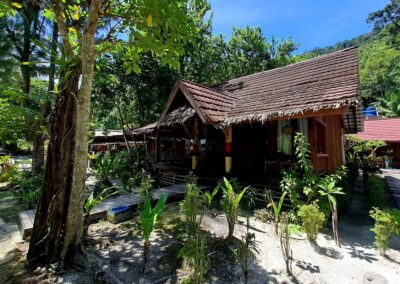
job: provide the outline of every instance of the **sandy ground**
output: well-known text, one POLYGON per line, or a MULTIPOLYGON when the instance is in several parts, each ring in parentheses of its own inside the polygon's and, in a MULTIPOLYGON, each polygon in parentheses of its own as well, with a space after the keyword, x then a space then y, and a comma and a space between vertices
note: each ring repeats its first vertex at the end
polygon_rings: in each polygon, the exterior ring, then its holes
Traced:
MULTIPOLYGON (((177 203, 168 205, 165 212, 160 218, 151 239, 150 260, 145 274, 139 273, 142 257, 142 239, 137 218, 117 225, 103 221, 90 226, 90 237, 86 246, 91 265, 85 270, 65 271, 61 274, 52 275, 50 281, 43 272, 37 271, 37 278, 32 277, 31 282, 19 282, 16 276, 20 274, 33 275, 24 269, 24 261, 27 245, 21 242, 15 223, 16 200, 9 196, 2 196, 0 203, 0 213, 7 223, 0 224, 0 283, 141 283, 181 283, 191 272, 182 267, 182 261, 177 254, 182 245, 181 235, 182 229, 178 213, 179 208, 177 203)), ((373 246, 374 236, 370 229, 373 224, 368 214, 368 198, 361 194, 356 194, 339 223, 339 228, 342 247, 337 249, 332 238, 330 225, 318 237, 316 243, 312 244, 303 237, 296 237, 291 240, 291 247, 293 254, 292 277, 287 276, 280 244, 279 237, 275 235, 274 226, 250 218, 251 231, 255 233, 259 245, 260 253, 250 266, 249 283, 400 283, 400 238, 392 238, 391 248, 385 257, 380 257, 373 246)), ((207 279, 207 283, 243 283, 243 274, 238 264, 227 258, 223 240, 228 230, 226 219, 222 213, 216 216, 206 215, 203 220, 203 229, 207 232, 208 252, 213 259, 207 279)), ((240 217, 235 229, 235 235, 239 240, 245 233, 245 217, 240 217)))
MULTIPOLYGON (((262 223, 251 217, 250 224, 256 236, 256 240, 260 241, 260 253, 257 257, 256 263, 252 265, 252 271, 250 275, 249 283, 346 283, 400 283, 400 238, 391 239, 391 248, 387 253, 387 257, 380 257, 373 246, 374 235, 370 230, 372 223, 368 217, 365 197, 361 195, 356 195, 347 213, 340 221, 339 228, 342 247, 338 249, 332 239, 331 231, 329 226, 317 237, 316 244, 312 244, 304 238, 291 239, 291 247, 293 254, 293 261, 292 265, 293 277, 289 278, 286 273, 285 265, 281 251, 279 238, 275 234, 273 225, 262 223)), ((220 215, 215 218, 205 217, 203 225, 206 230, 223 237, 227 232, 227 223, 224 215, 220 215)), ((235 228, 235 237, 240 238, 245 232, 245 218, 241 217, 238 224, 235 228)))

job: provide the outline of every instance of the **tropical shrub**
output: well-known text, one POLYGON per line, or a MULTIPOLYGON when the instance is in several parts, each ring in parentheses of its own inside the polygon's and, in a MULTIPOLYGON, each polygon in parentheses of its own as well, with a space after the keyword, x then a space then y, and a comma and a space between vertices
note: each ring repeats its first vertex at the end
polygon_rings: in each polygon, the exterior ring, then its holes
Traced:
POLYGON ((185 222, 187 227, 187 231, 189 236, 194 236, 199 229, 201 221, 201 216, 199 220, 198 217, 201 213, 205 199, 201 195, 200 190, 197 185, 197 179, 192 173, 186 177, 186 191, 184 200, 180 204, 180 210, 184 217, 185 222))
POLYGON ((18 171, 16 166, 11 164, 11 156, 5 155, 7 156, 0 156, 0 182, 5 182, 9 181, 14 177, 18 175, 18 171))
POLYGON ((361 162, 361 168, 363 172, 364 181, 366 182, 369 174, 377 171, 379 167, 379 159, 377 156, 376 151, 381 148, 388 146, 384 141, 366 141, 362 140, 354 136, 350 136, 346 138, 348 139, 352 146, 351 149, 361 162))
POLYGON ((98 157, 95 159, 94 166, 94 171, 98 179, 106 185, 111 186, 110 179, 113 173, 114 167, 115 159, 116 158, 111 156, 110 152, 106 151, 102 157, 98 157))
POLYGON ((109 188, 105 188, 96 196, 94 196, 94 192, 92 191, 90 195, 87 197, 84 203, 84 216, 83 235, 84 237, 88 235, 88 231, 90 223, 90 214, 93 208, 100 204, 113 195, 117 194, 119 192, 109 188))
POLYGON ((223 196, 221 202, 222 207, 227 219, 228 225, 229 230, 227 238, 228 240, 233 237, 234 227, 240 213, 240 202, 246 191, 250 187, 246 187, 240 192, 239 187, 235 180, 228 181, 224 176, 223 183, 219 184, 223 192, 223 196))
POLYGON ((152 192, 154 188, 153 183, 154 185, 154 180, 151 175, 144 170, 142 170, 140 186, 139 187, 139 194, 143 201, 144 199, 148 197, 151 199, 152 199, 152 192))
POLYGON ((276 204, 272 197, 272 194, 270 194, 270 202, 267 207, 268 208, 272 207, 274 214, 275 232, 277 235, 278 233, 278 227, 280 219, 280 214, 282 207, 283 202, 287 193, 285 190, 281 196, 279 201, 278 204, 276 204))
POLYGON ((284 172, 280 186, 283 192, 287 192, 290 200, 293 207, 296 208, 304 203, 303 197, 306 197, 308 203, 309 202, 318 196, 316 186, 318 179, 313 170, 313 166, 310 157, 309 145, 306 141, 303 133, 297 132, 294 139, 295 149, 296 163, 292 165, 290 170, 284 172))
POLYGON ((15 196, 19 201, 22 204, 28 209, 34 209, 39 199, 41 190, 40 188, 35 188, 37 189, 21 189, 16 192, 15 191, 15 196))
POLYGON ((154 208, 151 207, 151 198, 148 196, 145 197, 143 207, 140 213, 141 225, 144 241, 143 254, 143 258, 142 273, 145 269, 146 268, 149 256, 150 244, 150 236, 153 230, 159 215, 162 211, 166 203, 167 199, 167 194, 163 192, 154 208))
POLYGON ((19 190, 14 193, 15 196, 19 202, 29 209, 34 208, 36 205, 40 195, 42 183, 42 175, 34 175, 30 172, 25 172, 20 174, 18 179, 15 179, 16 184, 19 186, 19 190))
POLYGON ((193 268, 194 272, 190 279, 191 283, 203 283, 205 274, 206 274, 209 268, 209 258, 206 253, 206 245, 205 238, 200 228, 201 223, 204 215, 204 210, 206 207, 210 207, 214 197, 218 191, 218 186, 211 192, 202 193, 197 185, 197 179, 191 172, 186 178, 186 192, 184 200, 180 204, 181 213, 183 214, 186 226, 186 231, 187 237, 184 245, 178 254, 193 268))
POLYGON ((192 274, 189 280, 189 283, 199 284, 205 282, 204 278, 210 266, 210 261, 208 256, 206 252, 207 251, 205 238, 200 230, 198 230, 194 233, 193 238, 187 239, 183 247, 179 252, 179 257, 183 257, 188 264, 193 268, 193 276, 192 274))
POLYGON ((400 211, 398 210, 388 209, 382 210, 376 207, 372 207, 374 208, 370 212, 370 216, 375 220, 374 227, 370 230, 375 233, 375 240, 374 244, 379 251, 380 255, 384 255, 389 246, 389 240, 392 234, 400 235, 400 211))
POLYGON ((303 227, 307 235, 307 239, 314 242, 318 234, 323 227, 325 222, 325 217, 324 213, 320 211, 318 206, 314 203, 306 205, 302 205, 299 209, 297 213, 301 220, 302 224, 303 227))

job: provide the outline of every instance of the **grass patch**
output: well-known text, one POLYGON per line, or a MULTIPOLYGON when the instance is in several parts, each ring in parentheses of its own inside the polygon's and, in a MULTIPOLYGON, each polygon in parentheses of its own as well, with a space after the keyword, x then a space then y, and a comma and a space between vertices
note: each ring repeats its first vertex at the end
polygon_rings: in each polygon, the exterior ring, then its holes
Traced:
POLYGON ((369 195, 369 204, 371 208, 374 207, 383 208, 388 207, 389 203, 388 188, 386 183, 383 178, 380 177, 376 175, 372 175, 368 177, 367 187, 369 195))

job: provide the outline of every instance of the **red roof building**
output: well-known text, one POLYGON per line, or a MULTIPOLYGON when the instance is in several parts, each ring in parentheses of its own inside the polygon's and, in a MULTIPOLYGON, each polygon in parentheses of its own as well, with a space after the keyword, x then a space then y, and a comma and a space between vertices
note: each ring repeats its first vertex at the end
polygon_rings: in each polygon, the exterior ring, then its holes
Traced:
POLYGON ((386 142, 393 151, 393 158, 395 162, 400 162, 400 118, 393 118, 389 119, 380 119, 364 120, 364 131, 357 133, 356 136, 361 139, 370 141, 373 140, 381 140, 386 142))

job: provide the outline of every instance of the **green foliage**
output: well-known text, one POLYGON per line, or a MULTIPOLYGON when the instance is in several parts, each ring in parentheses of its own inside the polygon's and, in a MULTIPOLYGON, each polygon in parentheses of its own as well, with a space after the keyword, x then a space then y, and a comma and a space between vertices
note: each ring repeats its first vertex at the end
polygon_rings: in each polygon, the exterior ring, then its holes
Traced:
POLYGON ((387 185, 383 179, 374 174, 374 175, 369 176, 367 183, 367 191, 368 189, 370 207, 374 207, 383 208, 387 207, 388 203, 387 185))
POLYGON ((140 192, 139 192, 142 199, 143 200, 144 200, 148 197, 151 198, 152 196, 152 191, 154 188, 153 183, 154 185, 154 180, 151 176, 150 174, 143 170, 141 176, 141 181, 139 189, 140 189, 140 192))
POLYGON ((150 236, 153 230, 156 223, 158 217, 161 213, 166 203, 167 199, 167 193, 162 193, 154 208, 152 208, 151 203, 151 198, 148 196, 145 197, 143 207, 140 213, 141 225, 142 232, 144 241, 143 260, 142 272, 145 270, 147 263, 149 255, 150 241, 150 236))
POLYGON ((392 209, 392 210, 388 209, 382 210, 374 206, 370 213, 371 218, 373 218, 375 222, 374 227, 370 230, 375 233, 375 240, 374 244, 378 249, 381 255, 384 255, 386 251, 389 246, 389 239, 392 234, 400 235, 400 211, 392 209))
POLYGON ((26 172, 18 175, 13 179, 16 184, 19 185, 20 189, 14 193, 15 197, 26 207, 30 209, 34 208, 40 196, 42 184, 42 176, 38 175, 34 175, 30 172, 26 172))
POLYGON ((230 79, 259 72, 281 66, 291 63, 291 55, 297 49, 298 45, 290 38, 279 41, 272 37, 271 41, 267 40, 260 28, 247 26, 243 28, 233 28, 233 29, 228 41, 225 41, 222 35, 211 35, 211 33, 205 33, 205 35, 198 43, 195 49, 189 50, 187 58, 184 58, 184 73, 186 78, 205 84, 212 85, 230 79))
POLYGON ((151 201, 149 197, 146 197, 144 201, 144 205, 142 210, 140 213, 141 225, 143 236, 146 241, 148 241, 153 230, 155 224, 159 215, 162 211, 166 203, 168 197, 166 193, 162 193, 154 208, 151 207, 151 201))
POLYGON ((12 164, 11 163, 11 157, 7 155, 5 156, 0 156, 0 182, 5 182, 10 181, 17 176, 18 176, 18 171, 16 166, 12 164))
POLYGON ((377 171, 378 167, 378 158, 376 154, 377 150, 387 146, 387 144, 383 141, 366 141, 362 140, 355 136, 350 135, 346 139, 352 144, 351 150, 355 156, 359 158, 361 162, 361 167, 365 173, 373 172, 377 171))
POLYGON ((215 196, 216 196, 219 191, 219 186, 217 186, 217 188, 216 186, 212 192, 206 191, 203 195, 205 200, 208 207, 210 208, 213 200, 215 196))
POLYGON ((188 239, 185 244, 179 252, 179 257, 183 257, 188 264, 193 268, 194 272, 190 277, 190 283, 200 284, 205 282, 204 278, 207 272, 210 267, 210 261, 206 251, 206 241, 202 233, 198 229, 195 233, 192 238, 188 239))
POLYGON ((100 193, 95 196, 93 190, 91 193, 87 198, 84 203, 84 210, 85 216, 89 217, 92 209, 103 202, 110 197, 118 193, 118 191, 116 191, 112 188, 108 187, 109 188, 104 188, 100 193))
POLYGON ((376 11, 368 15, 368 22, 375 24, 374 25, 375 29, 379 30, 383 30, 388 36, 387 42, 396 48, 400 49, 400 12, 399 14, 400 6, 400 0, 391 0, 390 3, 385 6, 384 9, 376 11))
POLYGON ((108 181, 109 179, 112 175, 114 169, 115 157, 111 156, 110 152, 106 151, 102 157, 98 157, 95 159, 94 168, 93 168, 96 175, 101 181, 108 181))
POLYGON ((325 222, 325 217, 324 213, 320 211, 318 206, 314 202, 313 204, 303 205, 299 207, 298 213, 297 213, 301 220, 302 224, 303 227, 307 235, 308 240, 313 241, 316 239, 319 232, 323 227, 325 222))
POLYGON ((281 211, 283 202, 287 193, 285 190, 281 196, 279 200, 278 204, 276 204, 272 197, 271 193, 270 196, 270 202, 267 207, 268 208, 272 207, 274 214, 275 232, 277 235, 278 233, 278 227, 280 219, 281 211))
POLYGON ((383 9, 372 13, 367 18, 368 22, 373 23, 375 28, 372 32, 361 35, 355 38, 338 43, 334 45, 323 48, 317 48, 303 54, 296 56, 294 60, 299 61, 353 46, 359 46, 360 87, 362 100, 365 107, 375 105, 378 109, 381 115, 390 117, 400 115, 399 109, 400 73, 400 45, 399 2, 398 0, 392 0, 383 9))
POLYGON ((186 191, 184 200, 180 204, 180 209, 186 223, 188 234, 190 236, 194 236, 199 229, 201 220, 197 217, 201 212, 205 199, 201 195, 201 193, 197 185, 197 178, 192 174, 186 177, 186 191))
POLYGON ((35 208, 37 202, 40 196, 41 189, 39 188, 35 188, 37 189, 27 189, 23 190, 23 189, 18 191, 14 194, 17 199, 21 203, 26 207, 26 208, 31 209, 35 208))
POLYGON ((205 238, 202 233, 200 227, 204 213, 205 206, 210 206, 213 198, 219 189, 216 189, 211 193, 206 194, 201 192, 197 184, 197 179, 193 173, 190 173, 186 178, 186 191, 184 200, 180 204, 180 208, 185 220, 187 238, 184 245, 178 254, 193 268, 194 272, 191 278, 191 283, 204 283, 204 277, 209 268, 209 258, 206 252, 206 245, 205 238))
POLYGON ((223 197, 221 201, 222 207, 227 219, 228 223, 229 231, 227 239, 231 239, 233 237, 234 227, 240 213, 240 202, 246 191, 250 187, 246 187, 240 191, 238 186, 235 181, 229 181, 224 176, 223 183, 218 184, 220 188, 221 186, 223 193, 223 197))
POLYGON ((317 190, 322 197, 326 197, 330 205, 331 211, 333 211, 333 207, 336 207, 337 202, 336 199, 336 195, 343 195, 342 188, 337 186, 336 184, 336 180, 334 176, 329 176, 322 178, 320 184, 319 182, 318 186, 321 190, 317 190))
POLYGON ((316 186, 318 178, 313 171, 312 162, 311 164, 310 155, 309 144, 305 140, 304 134, 297 132, 294 139, 295 148, 296 162, 289 171, 285 171, 280 185, 283 192, 288 192, 289 199, 290 199, 293 207, 296 208, 303 203, 302 199, 302 195, 306 196, 308 201, 313 200, 317 194, 316 190, 316 186))

